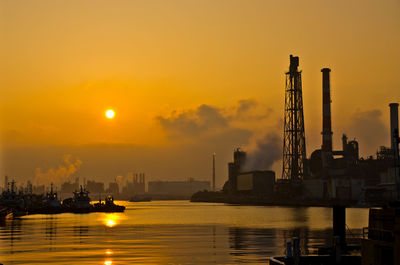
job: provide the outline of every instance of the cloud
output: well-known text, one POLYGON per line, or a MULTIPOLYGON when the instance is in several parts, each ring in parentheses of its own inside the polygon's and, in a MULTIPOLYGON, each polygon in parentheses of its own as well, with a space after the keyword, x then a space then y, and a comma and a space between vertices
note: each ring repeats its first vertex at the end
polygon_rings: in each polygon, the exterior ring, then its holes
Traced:
POLYGON ((171 136, 176 135, 182 136, 183 135, 189 135, 196 136, 203 133, 213 130, 222 128, 226 128, 228 125, 228 119, 224 116, 219 108, 204 104, 202 104, 197 108, 193 110, 188 110, 178 113, 175 111, 168 117, 159 116, 156 118, 159 122, 164 130, 171 136))
POLYGON ((247 112, 252 108, 256 106, 257 106, 258 103, 253 99, 243 99, 238 101, 238 105, 236 111, 236 116, 240 116, 247 112))
POLYGON ((259 121, 268 119, 272 110, 263 106, 253 99, 244 99, 238 101, 235 105, 229 108, 221 108, 205 104, 203 104, 194 109, 185 110, 180 112, 174 111, 168 116, 159 116, 155 118, 158 121, 162 128, 170 138, 182 137, 183 136, 189 138, 202 136, 208 134, 215 134, 222 133, 225 131, 232 131, 232 129, 238 129, 250 131, 254 131, 261 122, 259 121))
POLYGON ((234 112, 233 110, 234 115, 230 117, 232 119, 231 120, 251 122, 254 121, 258 121, 265 120, 269 118, 271 113, 272 113, 272 109, 261 104, 255 100, 253 99, 242 99, 244 100, 239 100, 234 108, 234 112))

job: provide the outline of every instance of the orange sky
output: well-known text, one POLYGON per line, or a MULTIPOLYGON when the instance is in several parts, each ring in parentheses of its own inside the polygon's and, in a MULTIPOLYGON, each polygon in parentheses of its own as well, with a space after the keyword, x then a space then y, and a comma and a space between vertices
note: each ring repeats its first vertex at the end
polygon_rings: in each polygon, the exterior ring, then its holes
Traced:
MULTIPOLYGON (((226 162, 231 159, 233 148, 238 145, 247 146, 264 134, 272 132, 281 134, 284 94, 284 73, 288 67, 290 53, 299 56, 302 70, 308 155, 320 146, 321 116, 321 67, 332 68, 332 105, 334 138, 338 149, 341 134, 346 131, 349 137, 359 139, 362 155, 372 154, 379 145, 388 145, 388 103, 399 101, 398 63, 400 59, 400 1, 261 1, 253 0, 153 1, 26 1, 4 0, 0 2, 1 41, 0 46, 1 66, 1 112, 2 158, 0 173, 23 178, 32 178, 35 168, 56 167, 67 153, 82 159, 81 175, 96 176, 102 179, 137 171, 147 172, 154 179, 195 177, 204 179, 210 176, 209 155, 217 149, 219 182, 221 186, 226 176, 226 162), (249 113, 242 117, 234 116, 241 99, 256 102, 249 113), (203 104, 215 107, 223 118, 217 121, 211 112, 201 117, 197 110, 203 104), (117 114, 114 120, 105 120, 104 111, 112 107, 117 114), (188 127, 192 122, 204 124, 191 132, 188 127), (133 159, 121 163, 121 155, 129 156, 133 159), (120 146, 131 147, 129 153, 121 152, 120 146), (98 153, 111 154, 100 158, 98 153), (266 116, 257 120, 254 115, 266 116), (163 118, 171 122, 162 124, 163 118), (107 145, 108 151, 99 147, 107 145), (101 151, 93 151, 95 145, 101 151)), ((281 166, 276 162, 273 168, 279 171, 281 166)))

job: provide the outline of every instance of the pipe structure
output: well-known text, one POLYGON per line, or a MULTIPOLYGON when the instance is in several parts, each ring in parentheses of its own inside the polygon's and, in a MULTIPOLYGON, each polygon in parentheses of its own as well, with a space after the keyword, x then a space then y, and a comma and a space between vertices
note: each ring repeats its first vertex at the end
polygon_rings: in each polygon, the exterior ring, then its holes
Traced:
POLYGON ((331 153, 332 151, 332 133, 333 135, 331 128, 331 106, 330 83, 330 74, 331 70, 328 68, 324 68, 321 70, 322 74, 323 97, 323 117, 322 140, 322 151, 326 153, 331 153))

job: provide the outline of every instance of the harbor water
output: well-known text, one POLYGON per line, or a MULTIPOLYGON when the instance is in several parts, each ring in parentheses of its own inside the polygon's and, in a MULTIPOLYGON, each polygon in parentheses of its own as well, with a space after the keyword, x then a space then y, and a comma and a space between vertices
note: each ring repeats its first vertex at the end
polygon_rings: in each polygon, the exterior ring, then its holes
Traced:
MULTIPOLYGON (((120 202, 115 203, 127 206, 125 213, 106 213, 39 215, 32 215, 8 220, 0 224, 0 263, 7 264, 162 264, 266 264, 269 256, 284 255, 286 242, 295 236, 300 238, 300 246, 303 254, 314 254, 317 248, 331 244, 332 232, 332 208, 306 207, 300 208, 261 206, 241 206, 211 203, 193 203, 186 201, 120 202)), ((368 223, 368 209, 354 209, 347 209, 347 225, 351 235, 358 238, 362 230, 368 223)))

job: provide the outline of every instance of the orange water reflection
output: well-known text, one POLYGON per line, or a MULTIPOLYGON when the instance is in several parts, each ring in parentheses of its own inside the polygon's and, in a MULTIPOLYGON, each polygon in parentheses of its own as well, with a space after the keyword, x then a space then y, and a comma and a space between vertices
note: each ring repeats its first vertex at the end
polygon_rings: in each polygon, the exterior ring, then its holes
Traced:
MULTIPOLYGON (((0 224, 0 263, 9 264, 25 264, 29 263, 54 265, 85 264, 119 264, 124 265, 141 264, 268 264, 267 256, 284 255, 284 244, 295 236, 299 237, 302 251, 312 254, 316 253, 318 247, 331 244, 332 210, 328 208, 310 207, 299 208, 256 206, 235 206, 220 204, 192 203, 185 201, 152 201, 154 202, 126 203, 127 209, 124 213, 93 213, 82 215, 73 214, 47 215, 29 215, 0 224)), ((368 222, 368 209, 346 209, 347 223, 356 236, 368 222)))
POLYGON ((110 249, 106 249, 105 253, 107 257, 106 258, 104 262, 105 265, 111 265, 113 263, 111 259, 110 258, 111 255, 113 255, 113 251, 110 249))
POLYGON ((115 226, 119 224, 123 218, 123 216, 117 213, 106 213, 108 214, 104 214, 101 219, 102 219, 103 224, 110 228, 115 226))

